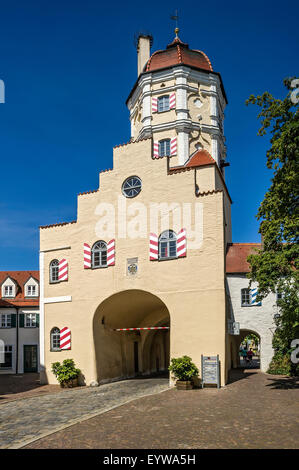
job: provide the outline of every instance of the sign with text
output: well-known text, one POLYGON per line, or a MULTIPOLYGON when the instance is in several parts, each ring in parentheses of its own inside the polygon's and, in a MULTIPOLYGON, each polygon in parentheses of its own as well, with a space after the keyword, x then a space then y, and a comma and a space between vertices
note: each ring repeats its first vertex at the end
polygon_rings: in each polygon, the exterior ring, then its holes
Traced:
POLYGON ((239 335, 240 333, 240 324, 239 322, 229 321, 228 324, 228 333, 231 335, 239 335))
POLYGON ((202 372, 202 388, 203 388, 205 384, 213 384, 217 385, 217 388, 220 388, 220 377, 219 370, 220 372, 219 363, 219 355, 215 356, 203 356, 202 354, 201 358, 202 372))

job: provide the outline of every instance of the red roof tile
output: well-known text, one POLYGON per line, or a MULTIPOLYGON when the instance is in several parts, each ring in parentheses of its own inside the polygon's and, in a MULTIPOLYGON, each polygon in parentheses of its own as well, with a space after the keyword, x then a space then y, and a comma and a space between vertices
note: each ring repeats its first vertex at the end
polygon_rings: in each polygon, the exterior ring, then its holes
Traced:
POLYGON ((11 306, 22 307, 26 307, 39 306, 39 298, 25 298, 24 285, 31 276, 39 282, 39 271, 33 271, 0 271, 0 285, 9 277, 16 282, 17 286, 17 294, 15 298, 11 299, 6 298, 2 298, 2 293, 0 290, 0 307, 7 307, 11 306))
POLYGON ((228 246, 226 257, 226 273, 246 273, 250 272, 250 267, 247 261, 247 257, 251 254, 255 254, 256 250, 261 248, 261 243, 233 243, 228 246))

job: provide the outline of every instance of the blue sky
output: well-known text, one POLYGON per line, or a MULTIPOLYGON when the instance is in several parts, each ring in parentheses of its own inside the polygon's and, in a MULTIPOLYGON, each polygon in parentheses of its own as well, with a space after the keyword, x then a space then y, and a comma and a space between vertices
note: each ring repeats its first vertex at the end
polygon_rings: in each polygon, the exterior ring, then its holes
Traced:
POLYGON ((205 2, 191 1, 177 5, 171 1, 131 2, 68 1, 64 0, 40 1, 20 1, 0 2, 0 79, 4 80, 6 88, 6 103, 0 105, 0 156, 1 160, 0 209, 0 269, 38 269, 39 225, 76 219, 76 196, 79 192, 98 188, 98 172, 112 166, 112 147, 130 138, 129 119, 125 101, 137 77, 134 33, 143 30, 150 31, 154 37, 153 50, 162 49, 173 39, 173 22, 169 19, 175 8, 180 6, 180 38, 192 48, 204 50, 209 57, 215 70, 221 73, 228 99, 225 122, 229 167, 226 172, 228 186, 234 203, 232 207, 233 242, 259 241, 258 224, 254 216, 270 182, 271 173, 265 166, 266 151, 269 145, 268 139, 257 136, 258 125, 256 107, 245 107, 245 100, 251 93, 256 94, 267 90, 284 99, 283 77, 295 75, 298 55, 298 6, 293 2, 205 2))

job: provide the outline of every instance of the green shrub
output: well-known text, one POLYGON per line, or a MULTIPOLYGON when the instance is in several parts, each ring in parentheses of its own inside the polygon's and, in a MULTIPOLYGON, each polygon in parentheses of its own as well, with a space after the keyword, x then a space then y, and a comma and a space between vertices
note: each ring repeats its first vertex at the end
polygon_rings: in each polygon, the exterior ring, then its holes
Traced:
POLYGON ((278 350, 274 355, 271 361, 267 372, 270 374, 277 375, 299 376, 299 364, 293 364, 291 360, 291 352, 285 353, 285 354, 278 350))
POLYGON ((279 352, 277 352, 273 357, 271 361, 267 372, 270 374, 277 375, 290 375, 291 371, 291 363, 290 356, 279 352))
POLYGON ((171 359, 171 363, 169 367, 169 371, 171 371, 176 379, 182 381, 189 381, 194 377, 198 375, 199 371, 198 369, 193 362, 191 358, 185 355, 183 357, 177 358, 173 358, 171 359))
POLYGON ((62 363, 58 362, 52 363, 52 371, 56 377, 59 383, 62 384, 65 382, 75 379, 80 375, 81 371, 75 367, 75 364, 73 359, 65 359, 62 363))

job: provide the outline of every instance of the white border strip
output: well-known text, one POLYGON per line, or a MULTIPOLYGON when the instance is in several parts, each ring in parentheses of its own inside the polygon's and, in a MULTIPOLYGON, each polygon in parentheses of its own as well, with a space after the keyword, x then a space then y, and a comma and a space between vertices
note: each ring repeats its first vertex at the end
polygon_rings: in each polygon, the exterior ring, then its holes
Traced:
POLYGON ((61 296, 57 297, 53 297, 45 298, 43 300, 44 304, 55 303, 64 302, 68 302, 72 301, 72 296, 61 296))

